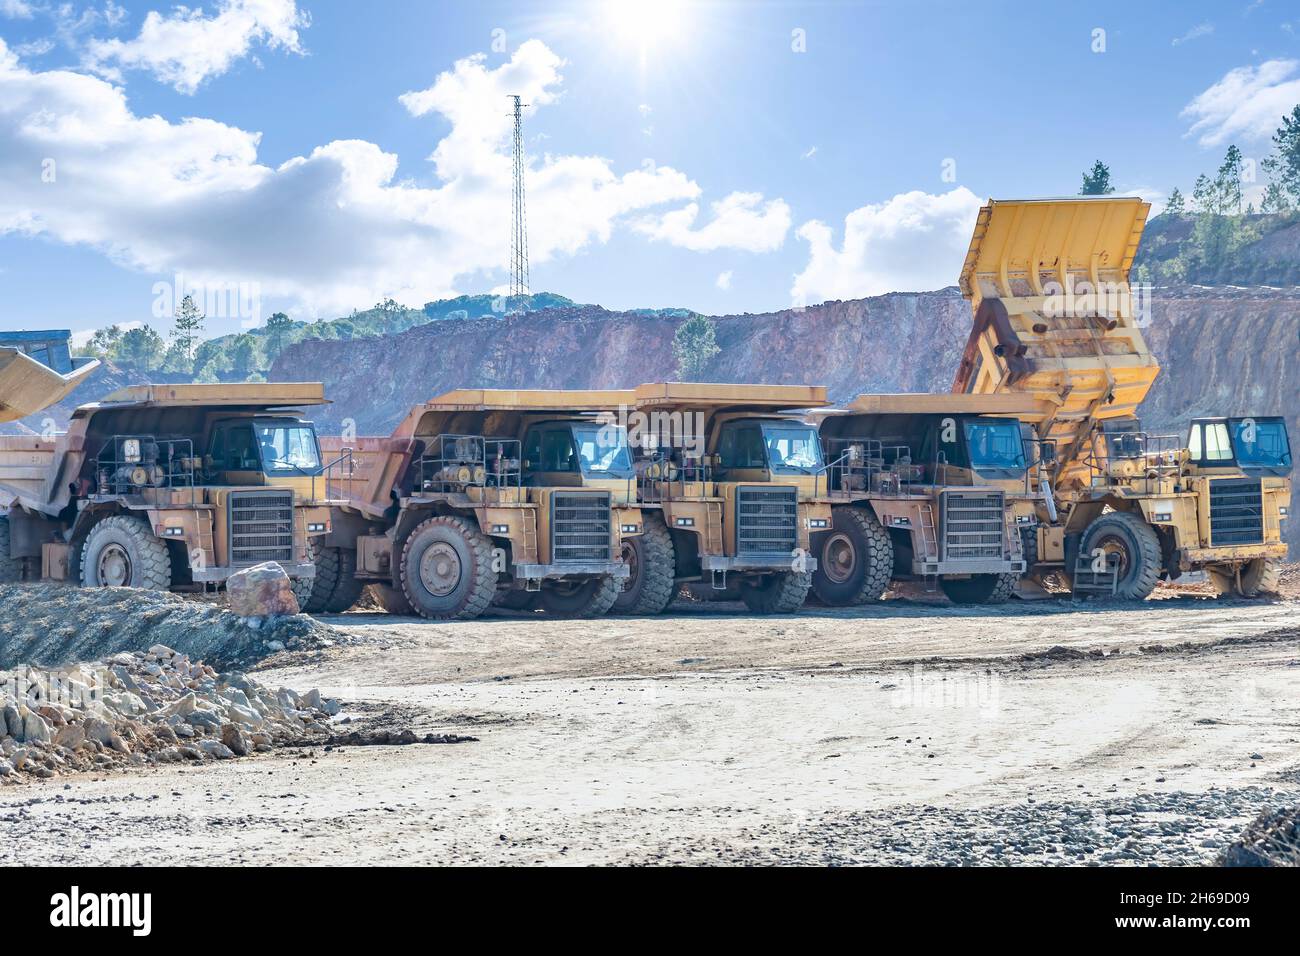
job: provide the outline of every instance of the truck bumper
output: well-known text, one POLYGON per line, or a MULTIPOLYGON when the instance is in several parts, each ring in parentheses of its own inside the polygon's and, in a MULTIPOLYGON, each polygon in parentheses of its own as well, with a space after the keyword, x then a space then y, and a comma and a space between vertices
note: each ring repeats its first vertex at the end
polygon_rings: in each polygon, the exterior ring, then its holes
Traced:
POLYGON ((628 577, 630 573, 628 566, 621 562, 593 562, 587 563, 541 564, 514 564, 514 575, 517 579, 530 580, 565 578, 583 576, 610 576, 620 579, 628 577))
MULTIPOLYGON (((195 583, 222 583, 229 579, 232 575, 247 568, 241 567, 221 567, 217 568, 191 569, 191 577, 195 583)), ((311 563, 297 563, 273 562, 278 564, 291 579, 314 579, 316 571, 315 565, 311 563)))
MULTIPOLYGON (((704 572, 723 571, 745 571, 749 570, 770 571, 787 571, 794 570, 794 556, 787 554, 747 554, 735 556, 706 555, 701 557, 701 567, 704 572)), ((802 559, 803 570, 809 572, 815 571, 817 567, 816 559, 806 554, 802 559)))
POLYGON ((1261 558, 1283 560, 1288 555, 1288 545, 1284 542, 1262 545, 1245 545, 1232 547, 1183 549, 1179 556, 1179 565, 1182 571, 1196 570, 1206 565, 1213 564, 1245 562, 1261 558))
POLYGON ((997 559, 925 562, 913 562, 913 574, 919 576, 947 576, 973 574, 1011 574, 1022 575, 1026 570, 1026 561, 1012 561, 997 559))

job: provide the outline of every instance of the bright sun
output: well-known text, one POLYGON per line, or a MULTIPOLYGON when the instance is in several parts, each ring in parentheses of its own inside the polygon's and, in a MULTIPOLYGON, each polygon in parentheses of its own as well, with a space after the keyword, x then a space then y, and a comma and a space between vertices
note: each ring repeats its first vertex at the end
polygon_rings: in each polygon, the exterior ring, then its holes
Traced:
POLYGON ((605 19, 614 37, 622 44, 631 44, 644 50, 664 45, 680 38, 685 26, 685 8, 687 4, 682 0, 605 0, 605 19))

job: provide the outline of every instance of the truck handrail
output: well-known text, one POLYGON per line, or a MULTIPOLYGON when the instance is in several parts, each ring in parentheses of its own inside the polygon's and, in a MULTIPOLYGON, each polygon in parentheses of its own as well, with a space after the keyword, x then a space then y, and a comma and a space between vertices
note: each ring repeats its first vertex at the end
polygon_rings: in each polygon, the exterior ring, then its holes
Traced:
POLYGON ((469 486, 495 490, 499 499, 502 489, 522 490, 522 441, 517 439, 497 439, 479 435, 443 433, 433 437, 425 446, 425 451, 414 463, 417 492, 445 494, 461 492, 469 486))
POLYGON ((189 488, 191 495, 191 506, 197 507, 202 463, 195 457, 193 440, 186 438, 162 439, 147 435, 120 434, 107 438, 95 459, 96 473, 94 486, 97 494, 104 496, 134 495, 147 488, 189 488))

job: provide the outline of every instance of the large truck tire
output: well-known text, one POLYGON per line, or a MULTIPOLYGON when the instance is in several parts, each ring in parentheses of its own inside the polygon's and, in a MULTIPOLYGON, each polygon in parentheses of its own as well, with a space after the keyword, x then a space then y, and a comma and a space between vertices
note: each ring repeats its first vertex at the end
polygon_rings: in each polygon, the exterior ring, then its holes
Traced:
POLYGON ((608 613, 620 593, 622 580, 609 575, 603 575, 599 577, 574 580, 543 581, 539 597, 540 607, 553 616, 569 618, 594 618, 608 613))
POLYGON ((1240 569, 1240 578, 1233 566, 1211 566, 1207 568, 1207 576, 1211 583, 1219 594, 1250 598, 1254 598, 1266 594, 1275 594, 1279 592, 1280 582, 1280 570, 1276 562, 1265 559, 1256 559, 1249 562, 1240 569))
POLYGON ((339 572, 338 549, 321 547, 315 539, 309 538, 307 545, 308 553, 315 567, 315 576, 310 579, 298 579, 293 582, 293 590, 303 613, 318 614, 324 612, 328 601, 338 581, 339 572))
POLYGON ((741 599, 751 611, 758 614, 788 614, 797 611, 803 604, 812 585, 813 574, 809 572, 784 571, 766 575, 757 581, 743 580, 740 586, 741 599))
POLYGON ((14 558, 10 556, 11 538, 9 520, 7 516, 0 516, 0 583, 11 583, 21 581, 23 577, 24 563, 21 558, 14 558))
POLYGON ((348 548, 326 549, 336 551, 337 577, 335 587, 326 602, 325 609, 326 613, 339 614, 344 613, 356 605, 366 584, 356 577, 356 551, 348 548))
POLYGON ((955 605, 993 605, 1006 603, 1015 592, 1019 576, 1015 574, 975 574, 967 578, 941 578, 939 583, 942 591, 955 605))
POLYGON ((415 528, 405 541, 399 564, 399 580, 404 594, 415 612, 429 619, 470 619, 478 617, 490 604, 496 590, 497 575, 492 566, 492 547, 490 541, 469 521, 455 516, 436 516, 428 519, 415 528))
POLYGON ((665 611, 674 599, 676 590, 675 577, 676 557, 672 538, 661 517, 656 514, 645 514, 643 520, 643 533, 623 540, 623 559, 629 566, 629 577, 620 582, 620 591, 610 612, 616 614, 643 615, 658 615, 665 611))
POLYGON ((1083 556, 1091 555, 1097 547, 1119 558, 1116 596, 1128 600, 1145 600, 1156 587, 1162 565, 1162 554, 1159 538, 1154 529, 1137 514, 1117 511, 1101 515, 1086 528, 1081 539, 1079 554, 1083 556))
POLYGON ((81 550, 80 578, 83 586, 89 588, 111 586, 166 591, 170 589, 172 581, 172 568, 167 544, 155 536, 146 520, 129 515, 113 515, 100 521, 91 528, 81 550))
POLYGON ((832 508, 831 530, 819 536, 813 550, 818 564, 812 576, 812 591, 823 604, 830 606, 856 606, 880 600, 890 584, 894 559, 892 541, 873 514, 861 508, 845 506, 832 508))

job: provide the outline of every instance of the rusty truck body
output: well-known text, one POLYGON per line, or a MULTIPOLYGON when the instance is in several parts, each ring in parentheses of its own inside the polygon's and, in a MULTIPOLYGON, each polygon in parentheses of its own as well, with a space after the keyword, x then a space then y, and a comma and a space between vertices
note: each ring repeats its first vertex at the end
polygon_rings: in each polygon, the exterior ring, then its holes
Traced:
POLYGON ((323 465, 313 426, 298 410, 325 403, 321 384, 145 385, 128 387, 74 411, 67 432, 49 437, 0 437, 0 493, 10 500, 8 513, 0 518, 0 578, 70 581, 86 586, 119 586, 161 589, 220 586, 236 569, 268 561, 278 562, 295 582, 295 591, 305 597, 315 579, 312 540, 329 532, 328 467, 323 465))
POLYGON ((558 616, 594 616, 610 610, 629 571, 621 556, 627 540, 642 533, 642 521, 625 433, 608 423, 619 408, 632 402, 631 392, 610 391, 465 389, 449 392, 414 407, 390 436, 326 440, 326 449, 348 450, 356 466, 343 507, 337 508, 327 545, 353 553, 357 580, 375 584, 389 610, 435 618, 472 618, 494 603, 520 609, 538 606, 558 616))

